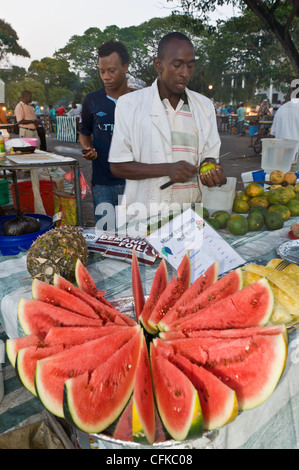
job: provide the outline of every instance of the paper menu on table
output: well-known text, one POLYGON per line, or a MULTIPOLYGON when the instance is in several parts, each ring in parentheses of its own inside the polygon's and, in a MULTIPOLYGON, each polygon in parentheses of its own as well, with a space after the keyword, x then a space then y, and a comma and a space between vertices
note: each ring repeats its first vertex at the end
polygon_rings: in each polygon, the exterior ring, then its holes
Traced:
POLYGON ((176 270, 186 253, 189 252, 192 272, 191 277, 191 283, 197 278, 212 264, 218 259, 219 265, 219 275, 220 275, 245 263, 245 261, 221 236, 218 232, 211 227, 203 218, 191 209, 190 209, 175 217, 169 222, 146 237, 147 242, 164 258, 165 258, 176 270))

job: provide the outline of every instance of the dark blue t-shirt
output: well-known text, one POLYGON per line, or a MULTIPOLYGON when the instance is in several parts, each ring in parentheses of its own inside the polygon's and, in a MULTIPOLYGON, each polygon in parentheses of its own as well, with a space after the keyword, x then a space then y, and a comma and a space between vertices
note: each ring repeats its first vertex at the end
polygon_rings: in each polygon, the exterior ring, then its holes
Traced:
POLYGON ((82 121, 80 127, 80 133, 84 135, 93 135, 93 145, 96 150, 98 155, 97 159, 92 161, 92 185, 109 185, 124 184, 125 180, 114 177, 111 172, 108 160, 109 151, 114 127, 114 123, 115 101, 107 97, 104 87, 86 95, 82 104, 82 121))

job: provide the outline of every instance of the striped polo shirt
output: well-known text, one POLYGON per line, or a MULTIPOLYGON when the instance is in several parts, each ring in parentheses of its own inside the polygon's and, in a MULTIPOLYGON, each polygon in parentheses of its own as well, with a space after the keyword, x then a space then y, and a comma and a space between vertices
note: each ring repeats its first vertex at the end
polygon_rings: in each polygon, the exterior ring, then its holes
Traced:
MULTIPOLYGON (((194 165, 198 163, 198 134, 193 116, 190 110, 189 104, 184 102, 182 98, 175 109, 172 107, 168 99, 164 99, 163 102, 169 122, 171 131, 172 147, 172 156, 173 162, 184 160, 189 162, 194 165)), ((201 193, 198 186, 197 176, 195 174, 192 179, 185 183, 176 183, 171 186, 172 194, 172 202, 177 202, 181 204, 187 201, 200 202, 201 198, 201 193), (186 199, 186 192, 188 192, 188 196, 186 199), (189 196, 191 191, 191 199, 189 196)))

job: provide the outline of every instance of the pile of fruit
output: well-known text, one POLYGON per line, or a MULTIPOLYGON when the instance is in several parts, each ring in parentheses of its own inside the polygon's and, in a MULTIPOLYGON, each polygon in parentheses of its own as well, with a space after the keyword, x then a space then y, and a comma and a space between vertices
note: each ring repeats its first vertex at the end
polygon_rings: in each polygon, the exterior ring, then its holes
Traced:
POLYGON ((284 226, 284 222, 292 217, 299 217, 299 183, 296 183, 297 179, 296 174, 291 172, 285 173, 278 170, 273 170, 270 175, 270 181, 271 185, 269 190, 265 190, 263 185, 258 183, 251 183, 246 186, 244 191, 237 192, 233 204, 233 214, 219 210, 210 215, 205 208, 203 217, 216 229, 226 229, 231 233, 235 235, 244 235, 251 231, 258 231, 264 228, 268 230, 275 230, 280 229, 284 226))
POLYGON ((169 281, 165 260, 161 261, 156 271, 148 298, 144 296, 137 257, 135 252, 132 261, 132 283, 134 303, 134 317, 123 313, 107 300, 103 291, 99 291, 87 269, 79 259, 76 263, 75 274, 76 284, 56 272, 53 277, 53 284, 34 278, 32 284, 32 299, 21 298, 18 307, 18 318, 25 336, 6 340, 7 355, 24 386, 41 401, 49 411, 87 433, 98 434, 104 432, 114 438, 148 444, 174 439, 178 441, 200 437, 204 431, 218 428, 234 420, 240 411, 249 410, 263 403, 274 391, 284 370, 287 354, 288 335, 285 324, 272 319, 276 308, 290 304, 290 315, 296 314, 294 296, 298 299, 298 271, 294 270, 282 275, 271 266, 265 267, 252 266, 245 271, 239 267, 219 278, 219 265, 216 261, 194 283, 190 285, 191 271, 189 254, 184 257, 175 276, 169 281))

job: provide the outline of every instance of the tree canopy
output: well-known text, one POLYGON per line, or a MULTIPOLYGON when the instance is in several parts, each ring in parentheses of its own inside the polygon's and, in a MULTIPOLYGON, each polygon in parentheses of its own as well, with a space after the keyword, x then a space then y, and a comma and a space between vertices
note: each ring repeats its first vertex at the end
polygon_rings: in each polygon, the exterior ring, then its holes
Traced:
POLYGON ((0 19, 0 61, 6 58, 9 54, 26 57, 30 57, 28 51, 19 45, 19 38, 16 32, 9 23, 2 19, 0 19))

